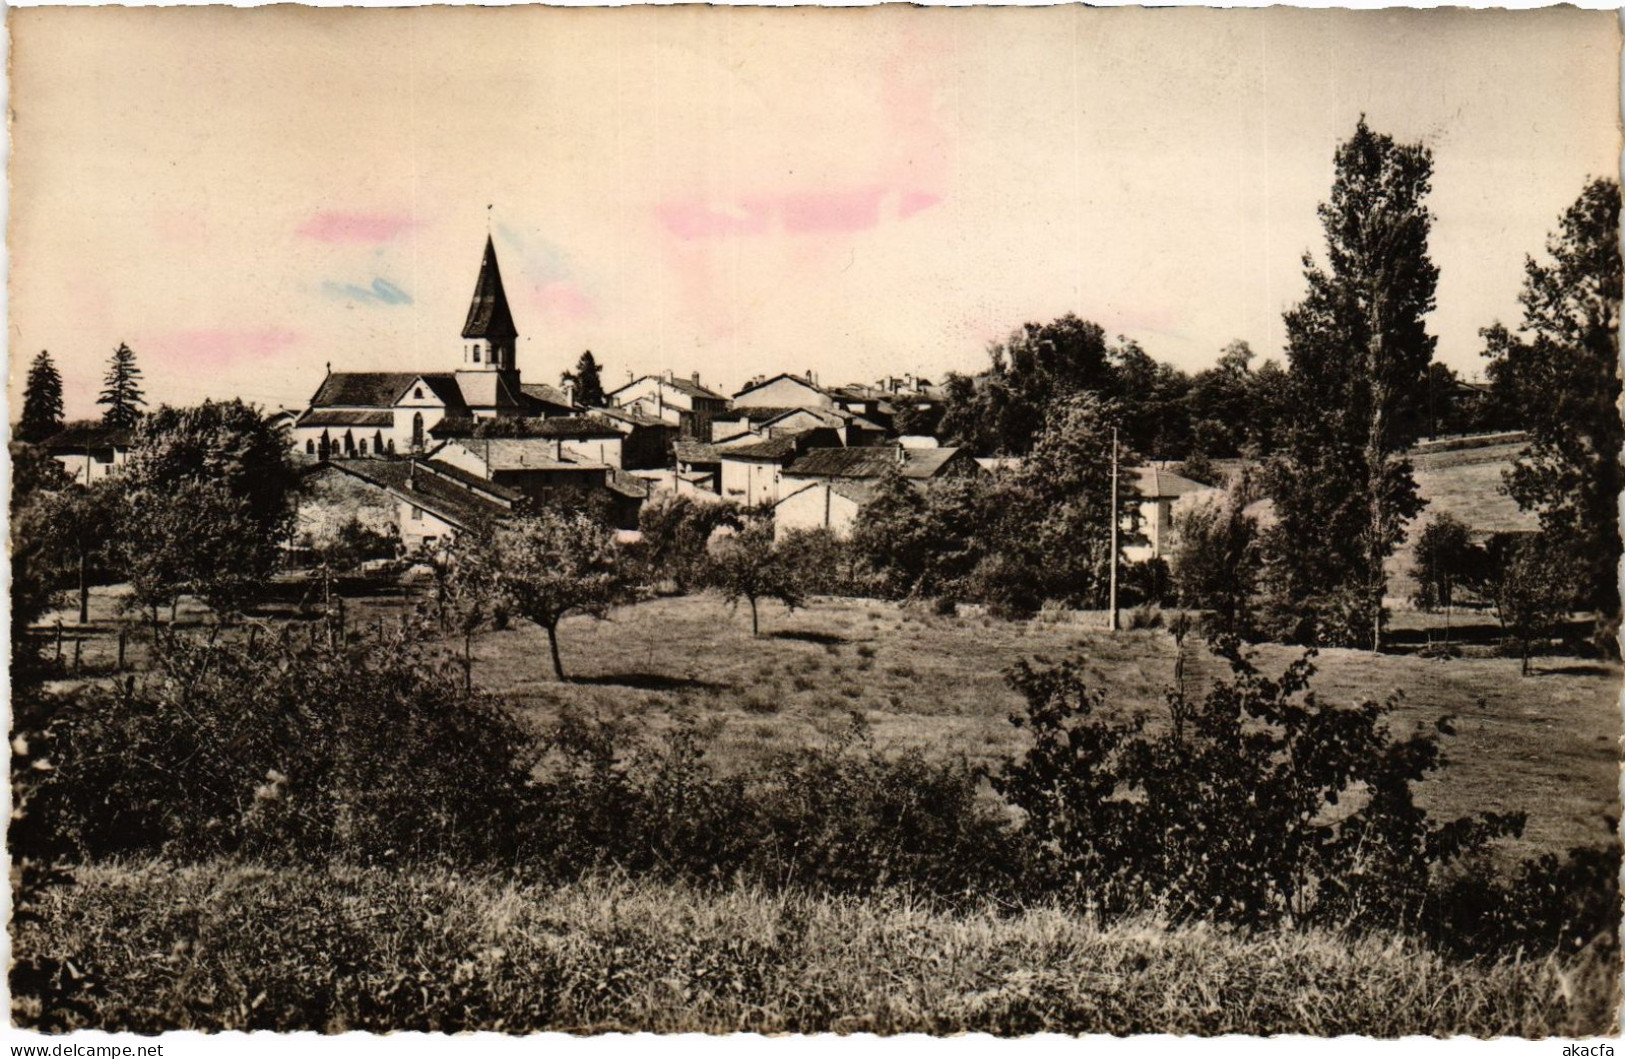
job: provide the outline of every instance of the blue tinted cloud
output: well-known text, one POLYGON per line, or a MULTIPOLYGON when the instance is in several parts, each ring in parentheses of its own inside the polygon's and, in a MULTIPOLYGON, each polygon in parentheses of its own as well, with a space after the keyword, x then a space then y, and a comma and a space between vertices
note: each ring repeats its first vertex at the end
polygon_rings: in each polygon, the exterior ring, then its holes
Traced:
POLYGON ((342 300, 389 305, 410 305, 414 301, 409 294, 396 285, 378 276, 368 287, 348 283, 326 282, 322 285, 322 292, 329 297, 342 300))

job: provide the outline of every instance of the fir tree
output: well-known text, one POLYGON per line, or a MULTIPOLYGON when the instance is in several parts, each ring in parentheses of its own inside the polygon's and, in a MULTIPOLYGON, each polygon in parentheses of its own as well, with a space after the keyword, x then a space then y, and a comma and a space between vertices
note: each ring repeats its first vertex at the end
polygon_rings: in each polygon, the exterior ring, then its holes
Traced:
POLYGON ((601 378, 601 369, 590 350, 581 355, 573 371, 563 373, 561 383, 574 387, 573 400, 578 404, 588 407, 602 407, 607 404, 601 378))
POLYGON ((112 356, 98 404, 104 405, 103 421, 106 426, 125 429, 134 428, 141 415, 141 408, 147 404, 140 384, 142 376, 133 351, 122 342, 112 356))
POLYGON ((19 440, 34 442, 40 441, 59 431, 63 423, 63 397, 61 377, 47 351, 42 350, 33 361, 28 373, 21 417, 16 434, 19 440))

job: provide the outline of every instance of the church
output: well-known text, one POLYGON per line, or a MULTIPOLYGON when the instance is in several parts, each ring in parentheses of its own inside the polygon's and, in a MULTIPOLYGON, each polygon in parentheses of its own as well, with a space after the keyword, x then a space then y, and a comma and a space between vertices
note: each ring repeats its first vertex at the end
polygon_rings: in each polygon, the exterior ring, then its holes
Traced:
POLYGON ((292 424, 291 433, 296 452, 315 459, 422 454, 432 443, 431 431, 442 423, 517 416, 542 417, 570 415, 578 410, 570 395, 551 386, 523 384, 516 360, 518 334, 503 285, 493 242, 488 236, 469 311, 462 330, 461 369, 447 372, 328 372, 306 410, 292 424))

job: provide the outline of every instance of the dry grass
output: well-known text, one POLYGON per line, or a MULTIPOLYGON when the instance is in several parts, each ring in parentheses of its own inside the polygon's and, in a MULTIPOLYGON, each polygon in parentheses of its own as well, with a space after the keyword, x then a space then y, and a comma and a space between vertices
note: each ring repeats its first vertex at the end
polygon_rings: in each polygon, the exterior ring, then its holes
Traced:
MULTIPOLYGON (((819 599, 792 614, 775 603, 763 604, 763 636, 752 639, 747 618, 707 595, 656 600, 616 611, 609 622, 568 618, 561 634, 563 660, 575 683, 553 681, 543 634, 528 625, 480 635, 475 642, 475 682, 514 699, 544 723, 567 704, 602 716, 630 716, 658 731, 679 714, 724 722, 715 751, 723 765, 755 762, 777 750, 827 739, 860 713, 882 747, 914 747, 996 767, 1025 746, 1007 717, 1021 705, 1001 674, 1021 657, 1080 658, 1115 709, 1162 712, 1164 691, 1173 680, 1173 642, 1164 630, 1101 632, 1102 615, 1081 614, 1066 622, 1004 622, 982 616, 945 617, 874 600, 819 599)), ((1325 701, 1344 702, 1405 690, 1396 725, 1427 725, 1454 714, 1457 735, 1443 741, 1451 764, 1423 787, 1421 801, 1442 816, 1492 810, 1528 812, 1529 828, 1507 851, 1518 856, 1613 840, 1605 817, 1616 814, 1620 667, 1577 658, 1541 657, 1531 678, 1519 677, 1517 659, 1477 657, 1444 661, 1346 650, 1322 651, 1316 688, 1325 701)), ((116 596, 97 590, 86 657, 93 665, 111 650, 116 596)), ((352 629, 397 621, 408 600, 350 600, 352 629)), ((1197 689, 1224 669, 1198 646, 1187 675, 1197 689)), ((1258 652, 1266 669, 1278 669, 1298 653, 1293 648, 1265 645, 1258 652)), ((144 662, 144 632, 135 630, 129 648, 132 665, 144 662)))
MULTIPOLYGON (((50 891, 43 925, 26 925, 15 938, 17 958, 72 959, 92 986, 88 1024, 107 1030, 216 1029, 356 1029, 776 1032, 1109 1033, 1591 1036, 1613 1029, 1614 969, 1597 957, 1452 963, 1401 939, 1348 941, 1318 931, 1248 935, 1204 927, 1169 929, 1151 919, 1105 927, 1065 911, 942 913, 903 899, 829 900, 735 889, 715 893, 598 879, 560 888, 524 888, 445 876, 348 871, 333 874, 215 865, 181 869, 155 866, 83 868, 75 885, 50 891)), ((25 1025, 39 1019, 38 1000, 24 997, 14 1014, 25 1025)))

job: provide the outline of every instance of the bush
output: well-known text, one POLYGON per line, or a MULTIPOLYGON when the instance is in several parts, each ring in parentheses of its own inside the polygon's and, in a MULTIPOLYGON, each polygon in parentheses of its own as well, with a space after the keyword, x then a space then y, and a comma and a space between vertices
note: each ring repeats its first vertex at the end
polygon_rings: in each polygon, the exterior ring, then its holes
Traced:
POLYGON ((111 687, 89 685, 58 698, 39 692, 19 707, 20 747, 12 767, 19 813, 10 836, 16 856, 41 860, 160 854, 180 861, 239 852, 271 860, 376 862, 427 861, 452 865, 515 860, 530 799, 526 791, 532 740, 500 700, 465 696, 454 668, 403 645, 368 644, 356 649, 267 650, 168 635, 159 642, 157 678, 140 684, 132 676, 111 687))
POLYGON ((1279 679, 1266 678, 1230 644, 1220 646, 1233 672, 1198 701, 1177 688, 1169 692, 1169 725, 1152 731, 1145 715, 1113 717, 1102 693, 1087 686, 1077 666, 1017 664, 1009 676, 1027 704, 1011 721, 1031 732, 1032 747, 994 778, 994 788, 1025 815, 1024 832, 1035 847, 1048 883, 1113 914, 1156 904, 1176 919, 1202 918, 1252 924, 1312 921, 1344 927, 1414 927, 1431 891, 1432 873, 1485 846, 1493 837, 1521 830, 1522 818, 1489 814, 1434 825, 1414 803, 1412 786, 1442 760, 1430 734, 1395 739, 1383 721, 1394 704, 1321 705, 1308 688, 1314 670, 1308 657, 1290 665, 1279 679))

